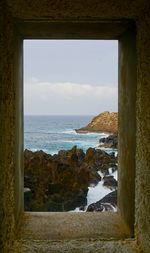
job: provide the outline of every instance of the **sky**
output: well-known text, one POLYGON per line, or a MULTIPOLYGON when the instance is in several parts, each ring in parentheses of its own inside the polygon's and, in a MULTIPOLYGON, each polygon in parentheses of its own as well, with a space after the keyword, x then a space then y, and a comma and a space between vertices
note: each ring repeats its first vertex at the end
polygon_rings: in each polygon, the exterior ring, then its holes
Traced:
POLYGON ((96 115, 104 111, 118 111, 118 42, 115 40, 63 40, 24 40, 24 111, 25 115, 96 115))

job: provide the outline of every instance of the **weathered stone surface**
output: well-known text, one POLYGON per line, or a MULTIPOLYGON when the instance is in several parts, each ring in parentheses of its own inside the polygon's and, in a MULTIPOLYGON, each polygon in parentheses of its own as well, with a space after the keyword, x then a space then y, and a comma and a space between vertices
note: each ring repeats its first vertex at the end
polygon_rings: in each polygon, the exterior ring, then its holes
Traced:
POLYGON ((101 113, 97 116, 93 118, 91 122, 86 126, 79 129, 76 129, 76 132, 79 133, 96 132, 113 133, 117 133, 118 129, 118 113, 114 112, 110 112, 106 111, 106 112, 101 113))
POLYGON ((83 240, 66 240, 58 241, 38 240, 26 240, 20 243, 19 242, 15 242, 14 249, 13 253, 65 253, 82 253, 113 253, 141 253, 138 249, 135 240, 114 240, 107 241, 109 240, 97 240, 93 239, 88 240, 87 239, 83 240))

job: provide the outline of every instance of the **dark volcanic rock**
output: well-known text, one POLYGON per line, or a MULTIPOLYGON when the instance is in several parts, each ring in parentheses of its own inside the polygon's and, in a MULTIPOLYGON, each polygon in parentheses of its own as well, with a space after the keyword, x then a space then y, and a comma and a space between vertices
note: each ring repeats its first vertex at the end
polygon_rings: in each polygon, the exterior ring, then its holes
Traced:
POLYGON ((116 179, 112 176, 104 176, 103 179, 104 183, 103 181, 103 185, 111 189, 113 189, 117 187, 117 183, 116 179))
POLYGON ((117 206, 117 191, 114 191, 108 194, 103 198, 95 203, 90 204, 87 209, 87 212, 102 211, 112 211, 115 209, 113 208, 117 206))
POLYGON ((100 147, 110 148, 117 149, 118 147, 118 138, 117 134, 112 134, 114 135, 108 135, 110 136, 101 138, 99 142, 100 142, 100 147))
POLYGON ((31 189, 31 195, 32 197, 30 202, 25 201, 25 210, 34 211, 65 211, 72 210, 76 207, 85 206, 86 204, 86 199, 89 185, 92 184, 96 185, 101 179, 100 175, 98 173, 99 170, 105 174, 109 167, 116 162, 114 156, 110 155, 105 152, 101 150, 97 150, 90 148, 87 150, 86 154, 80 149, 75 146, 70 150, 63 150, 59 151, 57 155, 49 155, 42 151, 33 152, 28 150, 24 150, 24 187, 31 189))
POLYGON ((116 166, 117 160, 114 156, 111 155, 106 153, 105 151, 98 149, 97 150, 93 148, 89 148, 86 153, 85 158, 85 162, 95 170, 99 171, 99 170, 104 173, 107 172, 110 167, 116 166))

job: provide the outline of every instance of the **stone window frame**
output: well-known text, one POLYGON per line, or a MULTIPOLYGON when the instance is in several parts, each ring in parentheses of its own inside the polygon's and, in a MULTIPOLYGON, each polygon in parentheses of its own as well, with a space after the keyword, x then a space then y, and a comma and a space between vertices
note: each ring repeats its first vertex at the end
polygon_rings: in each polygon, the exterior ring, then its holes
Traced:
POLYGON ((130 20, 117 20, 113 21, 99 20, 93 20, 89 21, 85 20, 79 21, 70 20, 50 21, 41 20, 33 21, 16 21, 15 26, 15 50, 14 65, 15 101, 16 108, 15 112, 16 140, 16 147, 15 151, 16 163, 16 175, 15 190, 16 202, 15 206, 16 210, 16 220, 20 221, 20 215, 24 212, 23 208, 23 118, 23 39, 30 39, 104 39, 108 40, 115 39, 119 42, 118 90, 118 101, 119 107, 118 111, 119 137, 119 163, 118 176, 119 180, 118 191, 118 209, 117 213, 80 213, 76 214, 66 213, 47 213, 25 212, 24 214, 26 222, 23 226, 23 231, 22 238, 25 239, 45 240, 52 239, 61 239, 92 238, 115 239, 134 238, 135 181, 135 164, 136 130, 136 57, 136 28, 134 23, 130 20), (63 232, 60 234, 60 227, 63 232))

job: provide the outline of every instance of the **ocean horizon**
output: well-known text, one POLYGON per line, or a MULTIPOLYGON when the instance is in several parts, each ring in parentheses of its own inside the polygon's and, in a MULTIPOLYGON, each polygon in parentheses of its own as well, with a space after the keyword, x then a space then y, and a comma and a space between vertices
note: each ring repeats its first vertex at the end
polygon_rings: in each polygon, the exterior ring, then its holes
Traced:
POLYGON ((52 155, 57 154, 59 150, 65 150, 70 149, 75 145, 79 148, 83 149, 85 153, 89 147, 94 148, 98 146, 100 138, 107 135, 103 133, 85 133, 87 134, 80 133, 76 133, 75 129, 81 128, 86 125, 91 121, 94 116, 92 115, 24 115, 24 149, 28 149, 33 151, 42 150, 47 153, 52 155))

